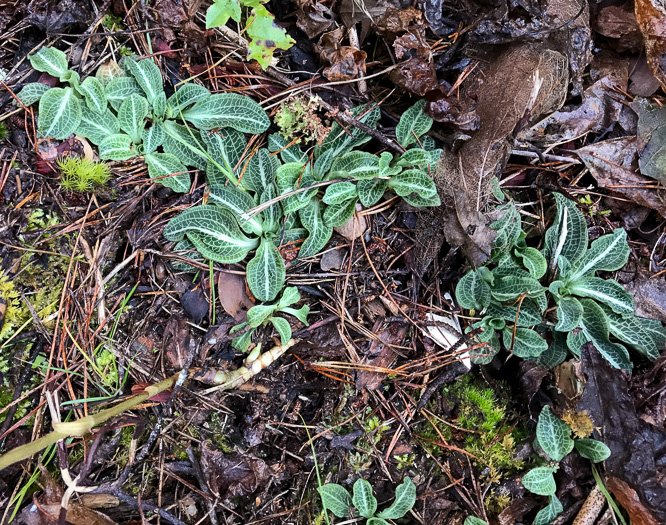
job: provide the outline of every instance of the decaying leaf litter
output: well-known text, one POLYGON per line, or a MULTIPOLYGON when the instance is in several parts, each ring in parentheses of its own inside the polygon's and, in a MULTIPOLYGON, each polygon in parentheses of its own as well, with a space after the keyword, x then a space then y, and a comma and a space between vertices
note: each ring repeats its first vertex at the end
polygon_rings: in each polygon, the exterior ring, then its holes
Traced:
MULTIPOLYGON (((666 493, 663 483, 664 398, 664 346, 657 323, 640 321, 655 338, 624 339, 618 309, 628 289, 636 316, 666 322, 666 250, 664 174, 663 43, 666 12, 657 2, 457 3, 377 1, 217 2, 213 5, 165 0, 149 3, 14 1, 0 7, 0 128, 2 223, 0 437, 4 453, 76 422, 71 436, 1 471, 0 496, 4 522, 50 523, 55 521, 121 523, 140 519, 184 523, 338 523, 344 521, 330 504, 324 517, 319 487, 338 485, 356 496, 348 508, 376 524, 382 515, 396 523, 663 523, 666 493), (188 162, 189 149, 174 163, 166 149, 132 151, 129 160, 107 160, 111 179, 96 174, 94 162, 109 149, 88 135, 40 136, 49 113, 16 97, 31 82, 41 97, 50 88, 76 90, 79 81, 124 66, 143 90, 127 94, 157 122, 161 105, 138 77, 155 65, 167 98, 187 81, 217 94, 233 93, 260 103, 271 122, 268 132, 245 130, 239 164, 228 169, 241 181, 274 140, 271 159, 283 159, 295 144, 316 165, 328 137, 368 137, 355 159, 388 152, 381 174, 390 181, 406 149, 437 152, 423 164, 442 204, 424 206, 401 184, 348 178, 304 192, 330 208, 348 192, 380 192, 377 201, 334 208, 352 219, 334 228, 305 220, 303 236, 331 228, 321 247, 299 258, 300 238, 286 236, 288 219, 269 229, 264 215, 248 259, 230 263, 205 260, 193 249, 169 243, 162 231, 176 216, 223 199, 211 178, 217 167, 188 162), (523 297, 501 287, 508 277, 493 261, 515 259, 543 284, 567 273, 560 266, 539 269, 539 249, 552 260, 567 227, 580 212, 590 251, 626 231, 626 258, 574 282, 550 287, 548 308, 539 313, 537 287, 523 297), (286 353, 263 371, 229 390, 197 381, 252 368, 258 350, 244 356, 232 342, 241 332, 249 344, 286 353), (285 263, 285 290, 262 296, 249 261, 256 248, 274 252, 285 263), (584 292, 581 304, 612 322, 605 331, 585 317, 564 347, 552 328, 584 292), (67 78, 34 69, 28 57, 46 46, 66 52, 67 78), (491 313, 496 306, 466 304, 456 287, 479 274, 472 290, 488 289, 515 314, 491 313), (416 486, 415 503, 403 518, 391 513, 393 498, 407 498, 407 478, 416 486), (629 347, 631 373, 612 364, 620 341, 629 347), (357 480, 368 480, 379 506, 356 499, 357 480), (414 106, 425 116, 408 130, 400 119, 414 106), (525 341, 547 346, 548 357, 531 355, 525 341), (86 176, 64 175, 66 159, 74 161, 86 176), (611 296, 597 307, 595 278, 611 296), (133 408, 106 420, 101 416, 119 405, 133 408), (534 307, 543 326, 534 331, 528 317, 534 307), (602 454, 589 438, 604 442, 611 455, 602 454), (567 360, 552 361, 562 347, 567 360)), ((209 115, 177 105, 171 137, 200 131, 209 115)), ((147 126, 145 138, 131 118, 121 132, 146 149, 160 132, 147 126)), ((365 174, 372 164, 347 166, 365 174)))

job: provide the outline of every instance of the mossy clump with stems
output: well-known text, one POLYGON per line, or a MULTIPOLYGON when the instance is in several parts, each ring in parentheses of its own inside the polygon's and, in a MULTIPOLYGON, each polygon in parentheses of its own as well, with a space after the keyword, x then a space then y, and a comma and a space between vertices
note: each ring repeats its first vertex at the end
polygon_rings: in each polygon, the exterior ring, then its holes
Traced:
POLYGON ((57 164, 62 176, 60 183, 62 189, 66 191, 82 193, 94 191, 98 187, 104 186, 109 181, 111 174, 109 167, 105 163, 91 161, 82 157, 66 157, 57 160, 57 164))

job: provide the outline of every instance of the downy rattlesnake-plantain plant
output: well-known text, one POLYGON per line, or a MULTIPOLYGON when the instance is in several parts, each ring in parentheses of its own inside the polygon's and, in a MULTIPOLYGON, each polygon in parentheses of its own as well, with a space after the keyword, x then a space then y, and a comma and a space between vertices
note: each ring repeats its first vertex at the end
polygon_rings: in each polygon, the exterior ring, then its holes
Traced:
MULTIPOLYGON (((177 242, 176 249, 191 253, 196 251, 208 260, 228 264, 242 262, 254 251, 246 266, 247 285, 259 301, 274 301, 285 285, 286 268, 277 246, 287 244, 300 245, 299 257, 315 256, 327 243, 335 229, 352 219, 358 202, 367 207, 375 205, 389 189, 413 206, 435 206, 441 204, 435 185, 427 172, 441 154, 430 137, 424 136, 434 121, 423 112, 423 100, 404 112, 395 131, 398 141, 408 150, 396 156, 386 151, 380 155, 356 150, 372 137, 357 128, 346 130, 334 123, 328 136, 308 154, 276 133, 268 136, 268 147, 248 153, 246 135, 266 132, 271 123, 262 107, 247 97, 231 93, 213 94, 198 84, 184 84, 167 99, 159 68, 149 59, 124 58, 119 65, 112 61, 81 82, 78 73, 69 70, 64 52, 45 47, 29 58, 35 69, 46 72, 71 85, 63 88, 51 88, 39 83, 27 84, 18 96, 25 106, 39 102, 38 128, 41 135, 63 140, 73 133, 86 138, 98 146, 101 159, 120 161, 143 155, 151 179, 181 193, 191 190, 190 166, 205 171, 209 188, 208 203, 190 208, 170 221, 163 234, 168 240, 177 242)), ((374 128, 381 115, 377 107, 363 106, 351 110, 356 119, 374 128)), ((237 339, 244 347, 249 337, 237 339)), ((284 328, 278 319, 276 329, 284 328)))
POLYGON ((625 230, 618 229, 593 241, 588 249, 588 232, 585 218, 573 202, 556 193, 557 215, 553 224, 546 232, 542 251, 527 246, 519 213, 512 204, 504 205, 505 214, 490 226, 498 232, 489 263, 466 274, 456 286, 456 298, 461 307, 479 312, 484 318, 472 326, 484 330, 476 339, 487 344, 482 351, 485 355, 474 357, 476 363, 489 363, 500 350, 500 336, 505 348, 518 357, 533 360, 544 366, 551 368, 563 362, 569 351, 579 359, 583 343, 591 342, 612 366, 630 371, 632 367, 627 345, 651 360, 657 359, 666 342, 666 331, 659 321, 635 316, 632 296, 615 280, 596 277, 595 272, 620 270, 627 262, 630 252, 625 230))

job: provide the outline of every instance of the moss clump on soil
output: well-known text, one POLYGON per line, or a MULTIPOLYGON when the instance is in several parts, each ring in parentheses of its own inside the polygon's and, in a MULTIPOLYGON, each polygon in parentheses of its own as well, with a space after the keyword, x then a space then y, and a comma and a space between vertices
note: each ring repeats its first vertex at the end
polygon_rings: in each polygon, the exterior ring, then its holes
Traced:
POLYGON ((304 141, 309 142, 321 143, 330 131, 330 127, 325 126, 318 114, 319 104, 317 98, 296 97, 292 100, 278 109, 274 120, 280 131, 278 132, 290 143, 294 138, 299 137, 298 142, 304 141))
MULTIPOLYGON (((419 436, 423 438, 423 445, 432 455, 439 455, 444 451, 444 447, 439 447, 436 443, 441 442, 440 434, 447 442, 458 441, 457 445, 481 461, 477 466, 484 468, 484 476, 493 481, 498 481, 501 476, 500 472, 516 471, 523 468, 523 462, 514 459, 516 444, 525 438, 525 431, 519 426, 513 426, 508 423, 508 413, 511 400, 510 396, 502 391, 496 392, 474 379, 470 375, 466 375, 459 381, 449 386, 444 387, 442 393, 447 402, 453 406, 454 419, 449 420, 452 426, 440 421, 433 421, 436 429, 429 423, 424 423, 421 427, 419 436)), ((432 400, 428 403, 429 412, 437 413, 436 401, 432 400)))
POLYGON ((109 167, 105 163, 91 161, 81 157, 78 158, 70 157, 58 159, 57 163, 62 175, 60 183, 62 189, 66 191, 77 192, 82 193, 94 191, 95 188, 103 186, 109 181, 111 174, 109 167))

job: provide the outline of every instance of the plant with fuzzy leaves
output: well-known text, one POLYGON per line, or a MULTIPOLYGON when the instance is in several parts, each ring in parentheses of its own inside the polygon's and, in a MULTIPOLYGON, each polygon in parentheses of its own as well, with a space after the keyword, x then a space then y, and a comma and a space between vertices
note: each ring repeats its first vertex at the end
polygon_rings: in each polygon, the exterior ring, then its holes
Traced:
POLYGON ((280 313, 292 315, 307 326, 307 317, 309 313, 309 305, 304 305, 299 309, 290 307, 301 299, 300 294, 296 287, 286 287, 280 300, 273 304, 268 305, 264 304, 255 306, 249 309, 247 315, 247 322, 242 323, 232 328, 231 333, 237 332, 249 327, 242 335, 238 336, 232 340, 232 346, 238 350, 246 353, 251 343, 252 334, 258 327, 272 324, 279 335, 283 345, 288 343, 292 335, 291 327, 288 321, 282 317, 278 317, 274 314, 280 313))
POLYGON ((265 69, 272 64, 273 54, 276 49, 288 50, 295 42, 284 29, 275 24, 275 17, 263 7, 267 0, 213 0, 213 4, 208 9, 206 13, 206 29, 223 26, 231 19, 240 24, 242 16, 242 8, 248 8, 252 10, 245 23, 245 32, 250 39, 248 46, 248 60, 254 59, 265 69))
POLYGON ((500 349, 500 337, 506 349, 518 357, 534 360, 543 366, 551 368, 563 362, 569 352, 579 359, 583 343, 591 342, 613 367, 629 370, 633 367, 626 345, 654 361, 666 343, 666 331, 659 321, 635 316, 632 296, 616 281, 595 276, 595 272, 620 270, 626 263, 630 252, 625 230, 618 229, 593 241, 588 249, 588 233, 585 218, 572 201, 556 193, 557 213, 555 221, 546 233, 543 250, 527 246, 519 214, 513 204, 503 205, 504 215, 490 226, 497 231, 489 264, 465 274, 456 287, 456 297, 461 307, 481 312, 483 319, 472 326, 484 330, 475 340, 486 343, 483 352, 489 354, 475 357, 475 362, 483 364, 490 362, 500 349))
MULTIPOLYGON (((389 152, 379 155, 353 150, 372 138, 357 128, 348 133, 336 123, 322 145, 314 148, 313 157, 309 158, 297 145, 290 145, 278 134, 269 135, 267 148, 258 149, 249 159, 239 160, 246 144, 241 134, 211 135, 206 140, 215 140, 216 150, 210 152, 226 166, 238 166, 231 175, 221 172, 216 165, 208 165, 207 176, 210 183, 209 204, 190 208, 172 220, 164 231, 165 238, 179 243, 176 248, 190 253, 195 249, 207 259, 221 263, 235 263, 244 260, 253 249, 257 251, 247 264, 246 277, 251 292, 261 301, 273 301, 284 286, 287 271, 277 246, 300 245, 298 256, 302 258, 318 254, 331 238, 334 228, 345 224, 353 217, 358 200, 365 206, 373 206, 389 188, 414 206, 434 206, 440 203, 435 185, 425 170, 439 158, 441 151, 433 148, 432 140, 425 136, 420 143, 429 149, 418 147, 410 149, 395 159, 389 152), (320 197, 319 192, 324 186, 327 191, 320 197)), ((404 114, 398 128, 398 134, 406 145, 412 145, 433 125, 419 103, 404 114)), ((374 127, 379 118, 379 109, 363 112, 365 108, 356 108, 353 112, 364 123, 374 127)))
POLYGON ((17 97, 26 106, 39 102, 38 130, 42 136, 63 140, 74 134, 87 138, 98 147, 100 159, 122 161, 143 155, 151 178, 177 192, 189 192, 191 183, 187 165, 215 173, 236 182, 229 160, 233 155, 219 156, 219 144, 245 140, 242 133, 259 134, 268 128, 270 122, 262 107, 247 97, 234 93, 213 94, 198 84, 184 84, 168 99, 163 87, 161 72, 151 59, 137 60, 133 56, 121 60, 121 65, 111 62, 101 66, 95 75, 81 81, 77 72, 68 69, 66 54, 54 48, 44 47, 28 58, 34 68, 69 83, 69 87, 52 88, 40 83, 32 83, 25 86, 17 97))
POLYGON ((388 525, 388 520, 400 519, 412 509, 416 500, 416 487, 410 478, 404 478, 403 482, 397 487, 395 500, 391 506, 377 514, 377 501, 374 496, 371 484, 364 479, 360 478, 353 484, 353 497, 343 486, 336 484, 326 484, 318 488, 325 510, 329 510, 336 516, 340 518, 348 518, 355 514, 367 519, 366 525, 388 525))
POLYGON ((546 525, 552 522, 563 510, 563 506, 555 495, 556 489, 556 484, 553 474, 557 471, 559 462, 567 456, 575 448, 581 456, 595 463, 606 460, 611 454, 610 449, 603 443, 597 440, 589 438, 571 439, 572 430, 565 422, 558 418, 550 411, 550 407, 545 406, 540 414, 537 425, 536 442, 550 462, 546 465, 535 467, 522 477, 522 483, 525 488, 535 494, 549 497, 549 504, 544 508, 540 510, 535 519, 534 525, 546 525))

